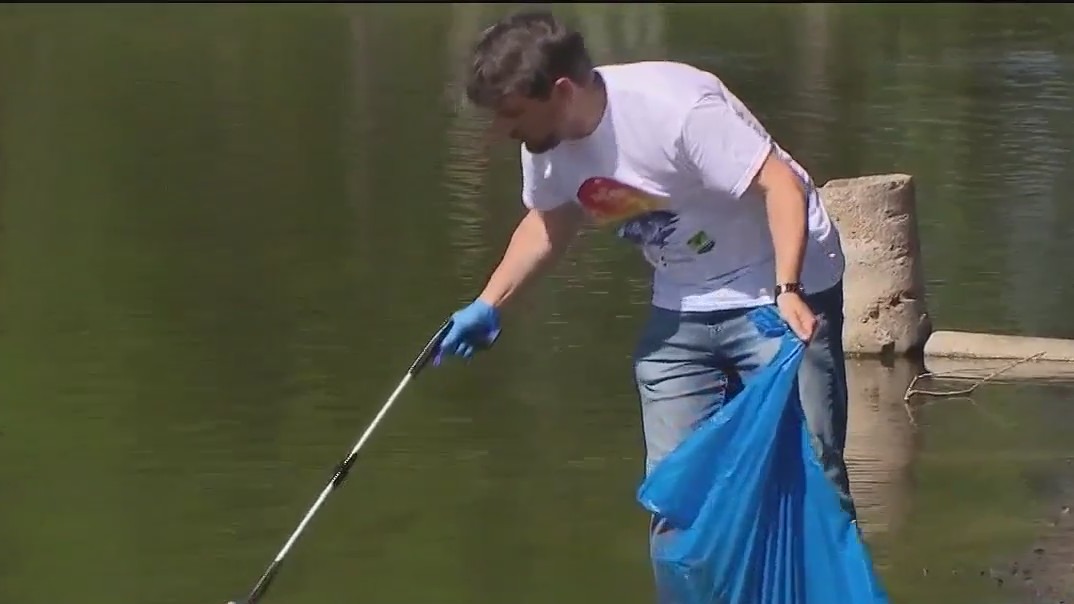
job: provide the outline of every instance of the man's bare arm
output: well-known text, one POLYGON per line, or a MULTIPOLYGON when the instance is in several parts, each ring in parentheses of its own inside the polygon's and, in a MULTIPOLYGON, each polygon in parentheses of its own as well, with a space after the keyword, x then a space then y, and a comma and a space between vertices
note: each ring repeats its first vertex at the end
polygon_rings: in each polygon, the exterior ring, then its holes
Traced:
POLYGON ((521 220, 515 230, 500 263, 492 274, 486 286, 478 298, 496 308, 501 308, 534 279, 562 256, 578 232, 583 221, 583 214, 577 204, 567 203, 549 211, 530 210, 521 220))
POLYGON ((761 195, 765 202, 767 215, 774 246, 776 275, 776 283, 792 283, 800 281, 807 236, 807 203, 805 190, 799 178, 786 162, 773 153, 769 153, 752 185, 761 195))

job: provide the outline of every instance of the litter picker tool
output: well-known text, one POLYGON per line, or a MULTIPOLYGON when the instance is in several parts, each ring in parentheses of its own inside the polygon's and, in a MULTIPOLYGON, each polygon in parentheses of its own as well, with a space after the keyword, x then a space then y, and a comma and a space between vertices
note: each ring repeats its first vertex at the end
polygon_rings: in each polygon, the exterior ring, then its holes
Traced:
POLYGON ((407 385, 428 363, 436 353, 452 322, 448 320, 441 327, 413 362, 409 369, 347 456, 336 468, 332 477, 301 521, 257 582, 245 600, 228 602, 231 604, 256 604, 263 597, 279 570, 285 557, 303 531, 331 492, 340 486, 346 478, 360 450, 378 424, 407 385))

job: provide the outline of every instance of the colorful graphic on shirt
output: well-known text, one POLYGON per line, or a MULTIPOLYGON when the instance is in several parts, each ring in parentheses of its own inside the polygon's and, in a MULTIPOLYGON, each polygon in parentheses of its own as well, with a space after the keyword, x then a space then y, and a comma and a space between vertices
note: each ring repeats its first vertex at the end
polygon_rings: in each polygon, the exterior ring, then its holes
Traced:
POLYGON ((647 213, 627 221, 616 230, 618 236, 637 245, 649 245, 663 248, 667 243, 668 238, 675 232, 678 216, 671 212, 665 211, 657 211, 647 213))
POLYGON ((642 190, 609 178, 595 177, 584 181, 577 191, 578 200, 599 225, 631 219, 643 213, 667 209, 660 201, 642 190))
POLYGON ((586 180, 578 189, 577 196, 580 203, 597 224, 601 226, 617 222, 622 222, 617 231, 617 235, 637 245, 664 247, 669 237, 675 232, 678 216, 674 213, 666 210, 663 203, 641 190, 609 178, 595 177, 586 180))

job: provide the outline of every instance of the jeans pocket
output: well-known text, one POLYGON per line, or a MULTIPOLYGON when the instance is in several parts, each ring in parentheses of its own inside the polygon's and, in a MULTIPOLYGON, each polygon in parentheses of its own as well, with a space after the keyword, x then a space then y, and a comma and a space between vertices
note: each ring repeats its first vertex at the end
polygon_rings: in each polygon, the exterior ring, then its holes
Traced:
POLYGON ((746 315, 752 325, 756 328, 760 335, 770 338, 777 338, 782 336, 789 330, 789 326, 783 319, 775 305, 767 305, 751 309, 746 315))

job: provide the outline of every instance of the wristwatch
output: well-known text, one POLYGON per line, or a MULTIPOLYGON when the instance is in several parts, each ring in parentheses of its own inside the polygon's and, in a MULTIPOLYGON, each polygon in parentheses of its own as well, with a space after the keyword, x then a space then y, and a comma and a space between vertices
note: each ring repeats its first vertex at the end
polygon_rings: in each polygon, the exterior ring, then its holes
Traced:
POLYGON ((790 283, 777 284, 774 291, 774 297, 778 297, 784 293, 793 293, 804 294, 804 288, 801 282, 794 282, 790 283))

